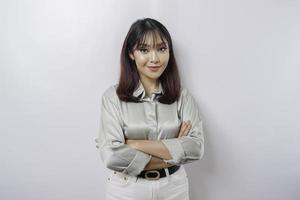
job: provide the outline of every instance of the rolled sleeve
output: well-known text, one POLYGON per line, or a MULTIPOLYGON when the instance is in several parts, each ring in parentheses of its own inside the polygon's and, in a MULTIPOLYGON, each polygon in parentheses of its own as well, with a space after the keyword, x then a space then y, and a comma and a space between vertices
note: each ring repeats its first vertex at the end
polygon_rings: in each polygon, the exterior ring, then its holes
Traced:
POLYGON ((162 140, 163 143, 167 148, 169 152, 172 157, 172 159, 168 160, 163 160, 167 163, 172 164, 179 164, 181 163, 181 159, 185 156, 185 151, 183 147, 178 139, 174 138, 175 139, 170 139, 162 140))
POLYGON ((184 88, 182 92, 182 97, 180 101, 180 107, 179 112, 182 121, 186 121, 190 120, 192 125, 191 129, 187 136, 183 136, 178 138, 174 138, 166 139, 162 140, 163 144, 165 145, 173 159, 163 160, 167 163, 177 165, 186 164, 198 160, 202 159, 204 152, 204 142, 203 125, 203 121, 200 116, 197 105, 192 95, 184 88))
POLYGON ((113 98, 104 96, 103 94, 102 98, 101 113, 100 128, 98 137, 96 140, 100 155, 101 159, 107 168, 120 172, 135 176, 139 174, 145 167, 150 160, 151 159, 151 155, 145 153, 130 147, 129 145, 125 144, 125 138, 123 133, 121 113, 118 109, 117 105, 113 102, 113 98))
POLYGON ((130 174, 133 175, 138 175, 145 167, 145 166, 150 160, 152 156, 148 154, 146 154, 140 151, 137 151, 135 156, 133 160, 125 170, 124 173, 130 174))

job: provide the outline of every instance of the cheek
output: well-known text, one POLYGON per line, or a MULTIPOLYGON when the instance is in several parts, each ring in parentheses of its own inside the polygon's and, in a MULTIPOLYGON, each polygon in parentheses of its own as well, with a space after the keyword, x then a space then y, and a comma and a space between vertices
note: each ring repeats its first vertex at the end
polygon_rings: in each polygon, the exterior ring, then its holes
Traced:
POLYGON ((146 62, 147 64, 147 59, 145 57, 141 57, 138 59, 136 59, 136 64, 140 66, 144 66, 145 64, 146 62))
POLYGON ((162 62, 167 63, 169 60, 169 54, 165 54, 167 55, 162 55, 161 60, 162 62))
POLYGON ((147 69, 145 68, 146 62, 143 60, 136 60, 136 64, 138 69, 138 71, 142 72, 140 71, 144 71, 147 69))

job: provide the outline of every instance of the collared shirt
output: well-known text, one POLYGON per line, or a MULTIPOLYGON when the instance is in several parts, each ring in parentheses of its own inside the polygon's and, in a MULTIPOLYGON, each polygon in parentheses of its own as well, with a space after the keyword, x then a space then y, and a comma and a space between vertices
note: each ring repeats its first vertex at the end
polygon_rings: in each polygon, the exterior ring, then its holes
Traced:
POLYGON ((186 88, 182 87, 180 97, 177 101, 172 104, 163 104, 157 101, 157 97, 165 93, 160 82, 159 88, 153 91, 150 97, 145 95, 145 90, 140 80, 138 87, 132 94, 140 99, 141 103, 127 102, 119 100, 116 92, 117 84, 109 87, 102 96, 100 128, 98 137, 96 140, 101 159, 107 168, 134 176, 138 175, 145 167, 151 158, 151 155, 132 148, 125 143, 125 138, 141 140, 160 140, 166 147, 173 158, 169 160, 163 160, 167 163, 178 165, 189 163, 201 159, 204 152, 203 122, 198 111, 197 105, 193 97, 186 88), (192 127, 188 135, 177 138, 181 122, 191 120, 192 127))

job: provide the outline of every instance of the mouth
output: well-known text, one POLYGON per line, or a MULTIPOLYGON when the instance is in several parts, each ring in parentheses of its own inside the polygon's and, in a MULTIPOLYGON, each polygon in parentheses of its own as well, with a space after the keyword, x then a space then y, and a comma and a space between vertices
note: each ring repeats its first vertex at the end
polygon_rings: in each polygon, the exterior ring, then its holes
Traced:
POLYGON ((148 66, 147 66, 149 70, 150 68, 150 71, 155 72, 159 70, 161 66, 148 66))
POLYGON ((148 68, 153 68, 153 69, 162 67, 160 66, 148 66, 148 68))

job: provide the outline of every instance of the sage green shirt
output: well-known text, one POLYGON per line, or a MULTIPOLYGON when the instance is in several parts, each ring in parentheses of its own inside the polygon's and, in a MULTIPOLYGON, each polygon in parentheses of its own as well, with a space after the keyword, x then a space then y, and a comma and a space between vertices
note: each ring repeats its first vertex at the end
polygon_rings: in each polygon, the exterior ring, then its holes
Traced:
POLYGON ((138 86, 133 95, 139 98, 142 103, 125 102, 120 100, 116 93, 117 84, 109 87, 102 95, 101 110, 101 116, 99 134, 96 140, 101 159, 107 168, 134 176, 138 175, 144 168, 151 158, 151 155, 132 148, 125 144, 125 138, 131 139, 148 140, 160 140, 165 145, 173 159, 163 161, 171 164, 180 165, 192 162, 202 158, 204 150, 203 122, 198 112, 198 108, 194 99, 187 89, 182 87, 179 100, 169 105, 158 102, 156 98, 164 93, 161 83, 159 84, 159 88, 152 93, 151 97, 145 96, 145 91, 143 85, 140 81, 138 86), (188 135, 177 138, 178 133, 180 129, 181 122, 191 120, 192 127, 188 135))

